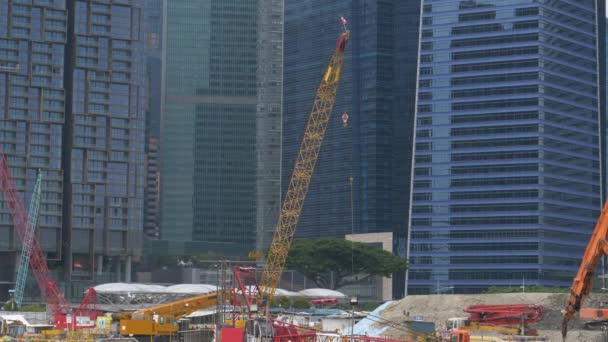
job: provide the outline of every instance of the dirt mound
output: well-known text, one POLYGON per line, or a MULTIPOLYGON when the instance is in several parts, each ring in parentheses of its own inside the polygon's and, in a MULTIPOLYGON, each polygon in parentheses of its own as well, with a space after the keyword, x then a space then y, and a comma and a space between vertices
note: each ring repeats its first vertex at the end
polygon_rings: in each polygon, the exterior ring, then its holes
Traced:
MULTIPOLYGON (((561 341, 561 332, 562 317, 561 312, 566 302, 567 294, 563 293, 558 294, 552 293, 511 293, 507 294, 457 295, 445 295, 411 296, 391 304, 381 313, 383 319, 398 323, 410 320, 417 316, 422 316, 424 320, 434 322, 437 329, 445 328, 446 320, 453 317, 468 317, 467 313, 462 311, 467 307, 474 304, 541 304, 544 309, 544 315, 542 320, 534 326, 539 329, 540 335, 548 337, 550 341, 561 341)), ((570 323, 567 341, 596 342, 602 334, 601 332, 583 330, 584 323, 576 317, 570 323)), ((584 303, 583 307, 597 307, 600 302, 608 302, 608 294, 592 294, 584 303)), ((405 338, 403 331, 390 327, 382 334, 387 337, 405 338)))

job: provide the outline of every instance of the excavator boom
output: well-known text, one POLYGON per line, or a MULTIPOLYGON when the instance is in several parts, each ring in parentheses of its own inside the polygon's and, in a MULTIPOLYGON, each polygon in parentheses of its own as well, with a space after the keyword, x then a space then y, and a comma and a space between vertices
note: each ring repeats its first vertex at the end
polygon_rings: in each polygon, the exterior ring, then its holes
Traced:
POLYGON ((601 256, 608 254, 608 243, 607 239, 608 231, 608 201, 606 201, 586 249, 577 274, 574 279, 565 308, 562 312, 564 317, 562 325, 562 334, 564 341, 567 334, 567 324, 581 308, 582 300, 591 292, 592 286, 592 278, 601 256))

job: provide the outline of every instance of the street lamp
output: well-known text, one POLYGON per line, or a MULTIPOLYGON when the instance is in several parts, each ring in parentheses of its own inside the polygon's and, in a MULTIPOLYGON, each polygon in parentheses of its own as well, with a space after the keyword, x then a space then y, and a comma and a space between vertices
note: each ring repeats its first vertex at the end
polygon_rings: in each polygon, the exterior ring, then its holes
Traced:
POLYGON ((349 301, 351 308, 351 329, 350 333, 351 337, 351 342, 354 340, 354 320, 355 322, 354 315, 354 309, 358 304, 358 299, 356 296, 352 296, 349 301))

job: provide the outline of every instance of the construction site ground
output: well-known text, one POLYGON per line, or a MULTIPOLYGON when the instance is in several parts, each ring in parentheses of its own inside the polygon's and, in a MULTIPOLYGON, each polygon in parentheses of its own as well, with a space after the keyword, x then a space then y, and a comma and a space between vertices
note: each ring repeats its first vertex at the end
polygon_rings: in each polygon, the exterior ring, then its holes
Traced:
MULTIPOLYGON (((541 321, 533 326, 539 330, 539 336, 547 336, 549 341, 562 341, 561 334, 562 317, 561 312, 566 302, 567 293, 510 293, 508 294, 454 295, 431 295, 409 296, 404 299, 388 304, 380 314, 383 319, 399 323, 412 319, 416 316, 423 316, 425 321, 434 322, 438 329, 445 328, 446 320, 453 317, 466 317, 469 315, 462 310, 472 304, 541 304, 544 309, 544 315, 541 321), (409 312, 409 318, 404 314, 409 312)), ((567 342, 597 342, 602 340, 603 333, 599 331, 584 330, 584 321, 579 320, 577 315, 570 323, 567 342)), ((583 302, 584 307, 597 307, 600 302, 608 302, 608 293, 593 294, 583 302)), ((389 327, 381 333, 384 337, 399 338, 404 339, 409 337, 401 330, 389 327)), ((379 328, 379 324, 374 324, 379 328)))

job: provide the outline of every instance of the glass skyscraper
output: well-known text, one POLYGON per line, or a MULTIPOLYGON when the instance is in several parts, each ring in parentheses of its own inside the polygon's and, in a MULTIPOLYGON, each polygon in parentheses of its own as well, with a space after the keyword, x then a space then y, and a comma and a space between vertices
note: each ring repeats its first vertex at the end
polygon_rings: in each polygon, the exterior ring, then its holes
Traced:
MULTIPOLYGON (((415 1, 287 0, 285 4, 285 67, 282 169, 282 187, 285 192, 316 91, 341 31, 340 15, 347 19, 351 35, 347 46, 341 80, 335 105, 296 232, 297 238, 342 237, 349 233, 394 232, 394 253, 405 258, 405 253, 413 132, 417 59, 416 52, 419 28, 420 1, 415 1), (344 112, 348 115, 347 127, 343 126, 341 117, 344 112)), ((400 274, 394 277, 394 296, 402 296, 404 281, 400 274)))
MULTIPOLYGON (((66 288, 66 296, 81 296, 86 285, 79 286, 79 282, 129 280, 131 263, 141 256, 143 190, 144 86, 140 21, 142 1, 134 0, 117 2, 48 0, 44 1, 1 1, 0 6, 0 143, 9 160, 19 190, 24 191, 28 202, 38 169, 43 173, 43 180, 38 236, 52 266, 62 265, 62 272, 56 272, 57 280, 73 283, 72 291, 66 288)), ((10 288, 14 278, 15 254, 20 248, 8 213, 4 207, 0 216, 0 247, 2 251, 0 281, 10 288)))
POLYGON ((599 213, 601 202, 600 138, 604 130, 603 117, 606 111, 599 106, 605 89, 605 75, 600 72, 605 56, 605 1, 534 0, 484 1, 424 0, 420 48, 410 255, 409 294, 442 292, 446 288, 462 293, 477 293, 490 286, 518 286, 522 285, 570 286, 599 213))
MULTIPOLYGON (((94 268, 100 276, 104 270, 112 270, 118 274, 117 279, 129 281, 133 257, 138 258, 141 254, 143 221, 145 90, 145 66, 143 57, 142 0, 130 0, 121 2, 93 1, 80 1, 68 2, 70 33, 68 44, 69 55, 66 64, 67 113, 65 127, 63 156, 66 184, 64 192, 64 227, 66 232, 70 232, 71 244, 65 255, 66 260, 74 259, 73 264, 89 265, 88 271, 94 268)), ((82 270, 74 268, 73 276, 80 275, 82 270)))
POLYGON ((270 224, 275 225, 279 203, 279 168, 281 101, 282 16, 281 1, 215 0, 174 0, 165 2, 165 28, 163 74, 163 107, 160 144, 161 162, 161 240, 155 243, 173 254, 199 254, 209 251, 221 254, 244 254, 255 249, 260 215, 268 215, 270 224), (266 182, 266 176, 275 180, 266 182))

